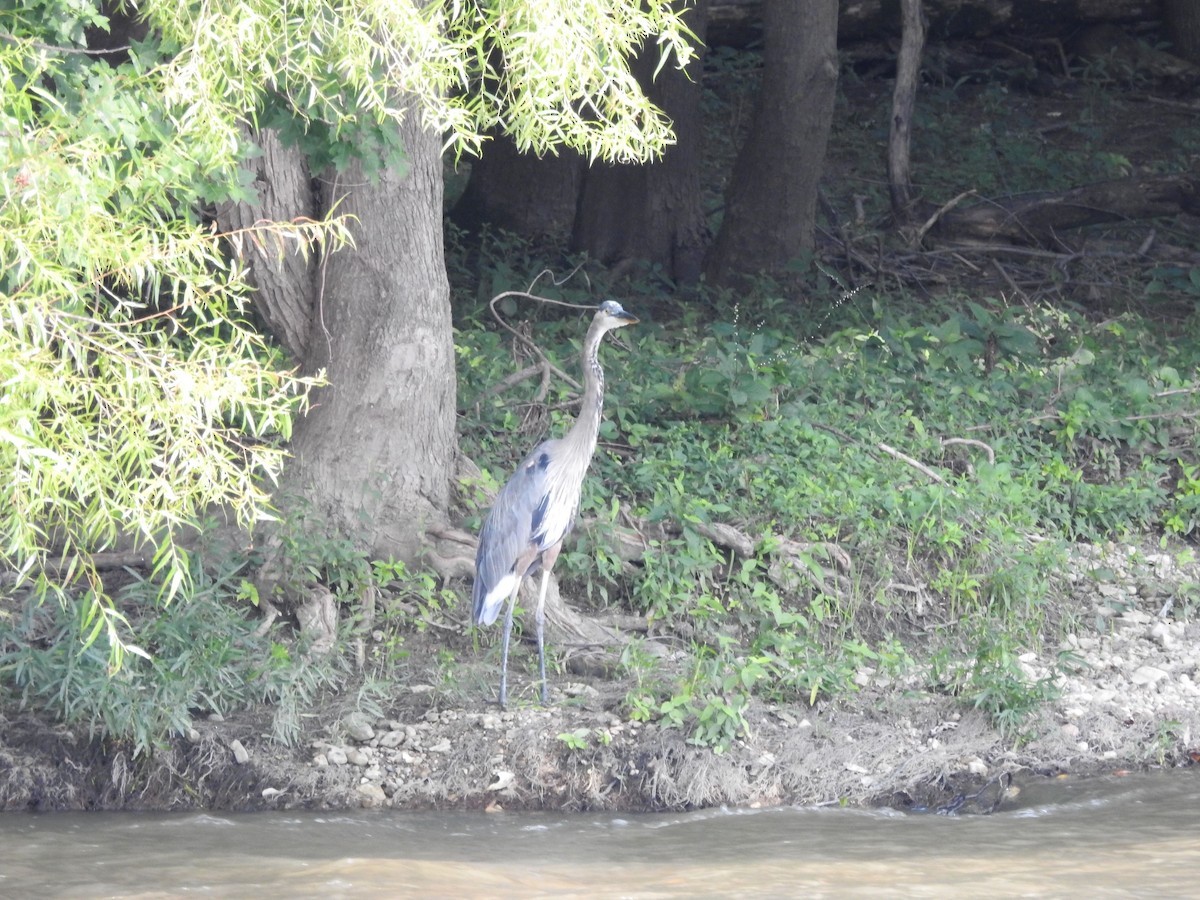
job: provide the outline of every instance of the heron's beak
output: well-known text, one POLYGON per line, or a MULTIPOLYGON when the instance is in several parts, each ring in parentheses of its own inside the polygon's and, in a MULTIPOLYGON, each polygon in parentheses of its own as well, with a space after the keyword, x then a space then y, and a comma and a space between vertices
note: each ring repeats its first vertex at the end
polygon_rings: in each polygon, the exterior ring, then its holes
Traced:
POLYGON ((640 319, 636 316, 626 311, 623 310, 615 316, 615 317, 621 320, 623 326, 636 324, 640 322, 640 319))

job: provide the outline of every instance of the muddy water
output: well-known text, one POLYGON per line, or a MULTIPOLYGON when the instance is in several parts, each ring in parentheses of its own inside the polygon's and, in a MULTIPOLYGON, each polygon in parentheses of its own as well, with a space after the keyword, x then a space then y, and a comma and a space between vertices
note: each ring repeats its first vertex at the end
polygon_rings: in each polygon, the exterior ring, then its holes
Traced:
POLYGON ((1164 775, 1027 784, 1016 801, 992 816, 952 817, 838 809, 781 809, 661 815, 544 815, 366 812, 346 814, 81 814, 0 816, 0 898, 42 897, 410 897, 880 897, 1127 896, 1200 897, 1200 771, 1164 775))

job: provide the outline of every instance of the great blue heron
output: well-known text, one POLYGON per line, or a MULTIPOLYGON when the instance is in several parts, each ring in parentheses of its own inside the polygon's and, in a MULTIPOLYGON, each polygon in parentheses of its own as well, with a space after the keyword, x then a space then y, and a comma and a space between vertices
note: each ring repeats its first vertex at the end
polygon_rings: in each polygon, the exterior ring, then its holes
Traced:
POLYGON ((507 662, 515 601, 524 578, 541 568, 543 573, 535 617, 542 704, 547 702, 544 638, 545 601, 549 577, 560 551, 562 542, 571 529, 579 506, 582 484, 596 447, 604 394, 604 374, 598 360, 598 348, 606 332, 640 321, 614 301, 601 302, 585 338, 582 351, 584 385, 581 410, 570 430, 561 438, 548 440, 535 447, 501 490, 482 527, 478 543, 473 598, 473 622, 484 625, 493 624, 507 599, 503 631, 499 704, 507 705, 507 662))

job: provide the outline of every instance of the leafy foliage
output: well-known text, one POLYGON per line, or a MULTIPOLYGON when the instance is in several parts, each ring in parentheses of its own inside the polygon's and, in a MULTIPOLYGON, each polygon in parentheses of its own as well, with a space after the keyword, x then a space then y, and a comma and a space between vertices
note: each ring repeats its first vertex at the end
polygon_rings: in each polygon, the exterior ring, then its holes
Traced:
POLYGON ((478 147, 486 130, 501 124, 539 152, 566 144, 607 159, 648 159, 670 142, 669 123, 637 87, 625 59, 629 50, 655 34, 666 62, 689 59, 688 33, 669 4, 614 0, 503 3, 322 2, 143 3, 147 37, 107 56, 85 49, 87 30, 109 28, 99 2, 43 0, 0 12, 0 376, 5 393, 0 409, 0 560, 33 583, 35 604, 54 594, 69 609, 80 579, 88 585, 77 621, 89 645, 103 634, 115 669, 129 649, 140 655, 90 559, 126 540, 151 547, 165 600, 185 589, 189 567, 173 536, 209 505, 230 507, 243 526, 270 515, 266 489, 280 470, 293 419, 319 378, 299 378, 248 322, 244 253, 330 252, 350 242, 346 221, 265 223, 239 234, 214 234, 203 212, 213 201, 254 199, 242 170, 247 123, 274 124, 305 144, 319 165, 361 154, 371 166, 399 164, 395 124, 414 114, 460 149, 478 147))
MULTIPOLYGON (((753 294, 717 321, 643 325, 621 336, 630 346, 605 348, 609 387, 602 443, 585 486, 581 514, 617 526, 616 505, 650 529, 666 528, 633 570, 610 564, 590 544, 558 561, 574 593, 646 613, 656 631, 688 642, 692 662, 680 670, 631 648, 625 666, 635 681, 624 706, 631 717, 683 727, 696 743, 723 749, 743 735, 751 702, 810 702, 856 690, 865 677, 935 683, 988 713, 1014 740, 1022 737, 1029 714, 1053 694, 1053 683, 1026 678, 1018 659, 1055 633, 1045 610, 1072 539, 1100 540, 1159 527, 1180 533, 1191 525, 1198 443, 1192 419, 1198 366, 1196 344, 1165 337, 1155 323, 1130 311, 1096 324, 1081 316, 1044 307, 956 297, 909 307, 866 291, 847 303, 832 295, 805 313, 825 330, 822 336, 797 336, 792 309, 775 294, 753 294), (755 542, 754 555, 745 558, 712 541, 710 525, 734 525, 755 542), (842 572, 828 546, 836 546, 852 560, 853 571, 842 572), (807 550, 781 558, 784 541, 807 550)), ((462 441, 474 458, 512 460, 546 432, 560 432, 569 416, 529 434, 513 416, 522 387, 501 396, 489 391, 509 370, 494 363, 493 336, 464 333, 459 337, 463 403, 479 408, 479 432, 467 430, 462 441)), ((569 371, 578 327, 539 323, 536 334, 544 352, 569 371)), ((547 404, 562 405, 569 395, 553 386, 547 404)))

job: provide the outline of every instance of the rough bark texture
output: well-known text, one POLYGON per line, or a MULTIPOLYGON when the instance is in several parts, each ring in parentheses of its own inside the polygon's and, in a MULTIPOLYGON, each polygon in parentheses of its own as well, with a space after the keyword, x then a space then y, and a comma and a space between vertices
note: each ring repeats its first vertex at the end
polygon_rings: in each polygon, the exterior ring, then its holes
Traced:
POLYGON ((831 124, 838 69, 836 50, 837 0, 813 0, 801 4, 790 0, 770 0, 766 5, 766 34, 763 79, 750 132, 738 156, 727 195, 725 217, 706 266, 712 279, 725 282, 741 273, 780 270, 812 247, 817 194, 831 124))
MULTIPOLYGON (((700 115, 702 58, 694 59, 686 73, 667 65, 654 77, 658 62, 657 47, 653 45, 634 62, 634 70, 647 93, 673 120, 677 141, 659 160, 647 165, 613 165, 598 163, 586 170, 572 237, 573 249, 585 251, 593 258, 609 264, 636 259, 656 263, 679 283, 697 281, 708 236, 699 182, 702 133, 700 115)), ((685 13, 688 24, 703 45, 708 0, 700 0, 685 13)))
MULTIPOLYGON (((1082 24, 1100 22, 1136 22, 1156 19, 1161 15, 1160 0, 924 0, 933 37, 982 35, 1009 28, 1041 27, 1050 24, 1082 24)), ((740 46, 761 35, 764 18, 765 0, 711 0, 709 46, 726 44, 740 46)), ((839 38, 843 41, 877 37, 901 32, 898 0, 840 0, 839 38)), ((1195 0, 1169 0, 1181 6, 1195 6, 1195 0)))
POLYGON ((897 73, 893 99, 888 148, 888 162, 889 184, 892 213, 897 222, 906 222, 910 215, 912 203, 911 162, 911 128, 919 79, 926 29, 921 0, 901 0, 903 31, 897 66, 897 73))
POLYGON ((1039 245, 1061 249, 1060 236, 1067 230, 1094 224, 1176 215, 1182 212, 1200 215, 1200 179, 1185 175, 1139 177, 1093 184, 1050 195, 1042 194, 995 200, 964 209, 954 209, 940 219, 934 234, 946 240, 1001 241, 1014 244, 1039 245))
MULTIPOLYGON (((319 260, 315 254, 308 257, 292 252, 280 255, 270 248, 243 241, 242 252, 253 254, 249 267, 251 283, 257 288, 255 308, 269 329, 296 360, 305 360, 312 319, 319 260)), ((253 174, 259 202, 253 206, 243 203, 223 203, 216 213, 223 232, 231 233, 250 228, 258 221, 286 221, 301 217, 316 219, 320 217, 310 175, 303 155, 298 148, 285 146, 274 129, 265 129, 253 137, 263 153, 245 164, 253 174)))
POLYGON ((354 217, 356 249, 332 255, 326 263, 305 368, 326 368, 330 384, 317 394, 313 410, 298 423, 292 446, 295 459, 287 474, 287 487, 298 491, 377 555, 415 559, 425 527, 445 520, 454 461, 455 381, 448 287, 445 273, 442 232, 442 175, 438 135, 424 131, 416 114, 409 114, 401 131, 409 169, 404 173, 384 172, 377 184, 366 181, 355 164, 339 176, 328 174, 326 208, 339 199, 338 212, 354 217))
POLYGON ((577 152, 565 148, 557 155, 538 156, 520 153, 511 139, 503 135, 498 135, 484 146, 482 157, 474 162, 467 187, 455 205, 451 217, 456 225, 473 232, 486 223, 536 239, 564 239, 571 233, 585 161, 577 152))
POLYGON ((1174 53, 1193 63, 1200 64, 1200 2, 1196 0, 1163 0, 1163 10, 1169 38, 1172 44, 1171 48, 1174 53))

